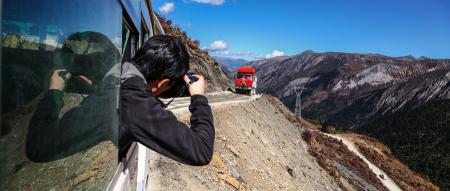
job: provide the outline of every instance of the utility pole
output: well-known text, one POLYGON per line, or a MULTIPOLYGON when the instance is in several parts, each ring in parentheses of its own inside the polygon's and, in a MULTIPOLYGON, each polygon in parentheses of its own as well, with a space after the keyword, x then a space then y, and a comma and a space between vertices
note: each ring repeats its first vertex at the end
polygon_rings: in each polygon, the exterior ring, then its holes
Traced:
POLYGON ((301 118, 301 95, 303 91, 303 90, 307 89, 303 87, 297 87, 295 88, 296 96, 295 113, 296 116, 301 118))

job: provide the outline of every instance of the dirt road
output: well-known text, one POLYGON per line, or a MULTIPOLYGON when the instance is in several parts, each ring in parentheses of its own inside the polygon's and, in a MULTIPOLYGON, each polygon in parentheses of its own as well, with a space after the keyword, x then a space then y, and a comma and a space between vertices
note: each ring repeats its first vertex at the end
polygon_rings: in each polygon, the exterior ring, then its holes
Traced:
POLYGON ((389 190, 394 191, 401 191, 401 188, 383 171, 368 160, 367 160, 363 154, 359 152, 359 151, 353 143, 345 138, 338 135, 336 135, 326 134, 329 136, 342 141, 348 148, 349 150, 353 152, 362 159, 377 176, 379 179, 389 190), (384 178, 380 177, 381 174, 384 178))
MULTIPOLYGON (((219 92, 211 93, 206 95, 211 106, 215 106, 227 104, 232 103, 238 103, 251 101, 256 99, 260 97, 260 95, 249 96, 231 93, 233 92, 224 91, 223 92, 219 92)), ((190 103, 190 97, 183 97, 179 98, 175 98, 175 100, 169 105, 167 109, 177 114, 183 113, 187 111, 188 111, 188 107, 190 103)), ((170 101, 170 99, 160 99, 165 103, 166 103, 170 101)))

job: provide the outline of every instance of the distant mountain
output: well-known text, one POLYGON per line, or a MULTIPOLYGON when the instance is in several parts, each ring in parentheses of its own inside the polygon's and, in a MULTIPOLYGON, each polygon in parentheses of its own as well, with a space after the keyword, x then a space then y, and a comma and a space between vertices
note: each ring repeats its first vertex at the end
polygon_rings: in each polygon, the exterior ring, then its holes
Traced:
POLYGON ((250 61, 243 59, 232 58, 224 57, 220 57, 214 56, 215 59, 222 65, 226 67, 231 69, 235 69, 240 66, 244 65, 246 63, 250 61))
POLYGON ((214 57, 217 61, 222 67, 223 71, 230 77, 233 78, 234 76, 235 69, 250 61, 243 59, 239 59, 224 57, 216 57, 218 56, 214 57))
POLYGON ((245 64, 256 68, 258 79, 258 92, 271 94, 281 99, 286 106, 292 110, 295 108, 295 87, 303 87, 307 88, 302 95, 302 113, 306 117, 320 120, 344 128, 353 128, 361 125, 380 116, 409 108, 415 108, 431 100, 436 100, 450 98, 450 60, 443 60, 429 59, 424 57, 417 59, 411 56, 400 57, 396 58, 373 54, 358 54, 333 52, 321 53, 307 51, 291 57, 281 57, 250 62, 245 64))
MULTIPOLYGON (((295 87, 306 87, 302 96, 302 113, 304 117, 318 120, 342 129, 350 129, 367 134, 381 140, 392 149, 393 154, 415 171, 422 173, 440 185, 443 190, 450 190, 450 160, 449 156, 450 128, 449 114, 450 100, 450 60, 439 59, 432 59, 425 57, 415 58, 411 56, 399 57, 388 57, 384 55, 340 53, 336 52, 318 53, 309 51, 293 56, 261 60, 247 63, 256 69, 258 77, 258 92, 271 94, 279 98, 289 109, 294 110, 296 100, 295 87)), ((422 188, 418 190, 428 190, 422 188)))

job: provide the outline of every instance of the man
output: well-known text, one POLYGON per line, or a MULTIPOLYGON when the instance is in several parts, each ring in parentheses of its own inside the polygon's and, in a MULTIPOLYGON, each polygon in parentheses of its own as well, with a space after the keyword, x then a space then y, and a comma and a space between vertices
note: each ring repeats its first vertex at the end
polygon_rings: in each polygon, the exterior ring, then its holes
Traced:
POLYGON ((120 123, 119 136, 120 158, 124 157, 132 141, 138 142, 170 158, 183 163, 196 166, 208 164, 212 158, 215 135, 211 110, 207 99, 204 95, 205 82, 203 77, 199 75, 194 75, 198 80, 192 83, 186 74, 189 69, 189 55, 185 46, 179 38, 163 35, 151 37, 138 51, 130 63, 126 62, 122 66, 120 98, 120 123), (192 114, 190 120, 191 128, 176 119, 173 113, 164 109, 164 104, 157 98, 173 87, 178 87, 180 82, 186 85, 191 96, 191 102, 189 109, 192 114))

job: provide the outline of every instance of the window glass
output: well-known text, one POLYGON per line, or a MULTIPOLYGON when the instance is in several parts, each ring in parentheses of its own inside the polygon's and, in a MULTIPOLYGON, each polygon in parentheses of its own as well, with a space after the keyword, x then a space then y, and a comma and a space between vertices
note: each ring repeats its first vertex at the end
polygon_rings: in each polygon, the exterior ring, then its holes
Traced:
POLYGON ((144 0, 141 5, 141 12, 142 16, 141 16, 143 20, 142 19, 141 23, 146 26, 145 27, 149 36, 152 36, 153 34, 152 23, 151 19, 152 21, 151 15, 152 11, 151 6, 148 2, 147 4, 148 1, 144 0))
POLYGON ((127 8, 128 14, 130 18, 131 18, 134 23, 135 21, 137 25, 138 23, 137 22, 140 22, 140 17, 139 17, 141 2, 143 0, 124 0, 125 5, 127 8))
POLYGON ((27 0, 3 0, 2 10, 1 91, 0 180, 0 190, 104 190, 111 180, 117 166, 117 143, 118 119, 117 110, 122 40, 122 9, 119 1, 50 0, 31 1, 27 0))
POLYGON ((122 30, 122 35, 123 53, 123 58, 122 62, 129 61, 130 61, 133 56, 134 56, 135 52, 137 49, 137 45, 136 40, 137 36, 130 26, 129 22, 124 17, 123 21, 122 30))
POLYGON ((140 36, 141 42, 141 47, 149 38, 149 34, 147 29, 145 25, 145 22, 141 21, 141 38, 140 36))

